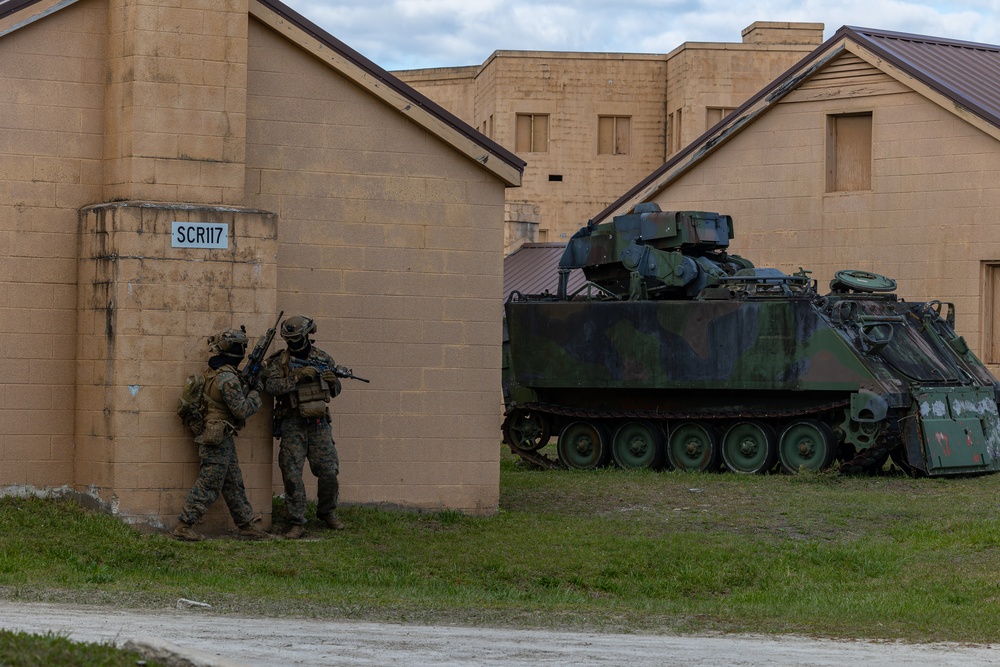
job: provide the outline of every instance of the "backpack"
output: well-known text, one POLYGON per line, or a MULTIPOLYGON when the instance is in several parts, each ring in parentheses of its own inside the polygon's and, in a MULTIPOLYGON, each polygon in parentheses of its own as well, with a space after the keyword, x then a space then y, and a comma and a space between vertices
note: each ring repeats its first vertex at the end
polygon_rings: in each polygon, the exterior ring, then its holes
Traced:
POLYGON ((184 425, 196 436, 205 431, 205 418, 208 412, 208 401, 204 391, 205 387, 205 377, 202 373, 189 374, 185 381, 180 398, 177 413, 184 425))

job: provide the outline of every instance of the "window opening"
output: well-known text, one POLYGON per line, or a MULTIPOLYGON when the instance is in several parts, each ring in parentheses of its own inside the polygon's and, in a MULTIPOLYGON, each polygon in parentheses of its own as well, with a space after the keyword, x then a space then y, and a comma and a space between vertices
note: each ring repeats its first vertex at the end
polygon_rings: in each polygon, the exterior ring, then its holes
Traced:
POLYGON ((833 115, 827 117, 826 192, 862 191, 871 189, 872 153, 872 113, 833 115))
POLYGON ((630 153, 630 116, 598 116, 598 154, 624 155, 630 153))
POLYGON ((548 122, 549 116, 545 114, 520 114, 516 115, 515 140, 515 151, 520 153, 527 152, 547 152, 548 138, 548 122))

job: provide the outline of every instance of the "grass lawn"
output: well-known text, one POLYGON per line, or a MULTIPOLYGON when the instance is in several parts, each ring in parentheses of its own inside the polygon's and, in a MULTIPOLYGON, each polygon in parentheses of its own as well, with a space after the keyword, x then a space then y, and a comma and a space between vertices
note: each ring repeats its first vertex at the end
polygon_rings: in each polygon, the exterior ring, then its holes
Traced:
POLYGON ((1000 523, 997 513, 1000 475, 959 479, 911 479, 901 476, 846 478, 835 474, 750 476, 619 471, 539 471, 523 466, 503 453, 499 515, 479 518, 455 513, 410 513, 349 506, 340 511, 348 529, 336 533, 309 524, 312 540, 257 543, 221 539, 191 544, 142 533, 108 516, 90 514, 67 502, 7 498, 0 502, 0 596, 11 599, 160 607, 171 606, 180 597, 209 602, 217 611, 255 615, 294 615, 407 622, 617 631, 793 633, 837 637, 993 642, 1000 639, 1000 523))
POLYGON ((147 660, 137 653, 119 649, 110 644, 93 644, 74 642, 58 634, 34 635, 26 633, 5 631, 0 628, 0 664, 4 667, 34 667, 45 666, 76 667, 134 667, 139 664, 154 667, 162 663, 151 660, 147 660))

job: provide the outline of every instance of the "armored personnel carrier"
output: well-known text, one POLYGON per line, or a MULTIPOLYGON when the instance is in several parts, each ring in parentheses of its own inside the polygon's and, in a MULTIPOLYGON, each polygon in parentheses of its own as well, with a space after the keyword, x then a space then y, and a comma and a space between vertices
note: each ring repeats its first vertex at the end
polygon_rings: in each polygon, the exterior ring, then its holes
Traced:
POLYGON ((644 204, 610 222, 584 227, 570 240, 561 260, 558 294, 512 294, 505 304, 503 391, 505 406, 503 440, 515 453, 538 464, 590 469, 613 462, 622 468, 665 467, 694 472, 726 468, 737 473, 820 471, 836 463, 845 472, 881 469, 889 457, 910 474, 949 475, 996 471, 1000 465, 1000 421, 997 408, 998 382, 954 330, 955 307, 938 301, 911 303, 897 297, 893 279, 865 271, 838 271, 825 295, 804 269, 789 275, 726 252, 734 234, 732 217, 708 212, 664 212, 655 204, 644 204), (574 294, 566 293, 567 276, 571 269, 582 269, 588 282, 574 294), (555 437, 558 462, 537 451, 555 437))

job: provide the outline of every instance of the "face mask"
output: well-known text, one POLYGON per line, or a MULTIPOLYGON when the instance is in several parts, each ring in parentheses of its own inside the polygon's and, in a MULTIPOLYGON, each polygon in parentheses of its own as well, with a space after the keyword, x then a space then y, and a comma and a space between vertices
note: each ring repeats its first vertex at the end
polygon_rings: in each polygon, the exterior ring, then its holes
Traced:
POLYGON ((298 352, 309 348, 310 343, 307 337, 303 337, 296 340, 290 340, 286 342, 290 350, 298 352))
POLYGON ((233 344, 223 355, 229 359, 233 359, 242 360, 245 354, 245 346, 243 345, 233 344))

